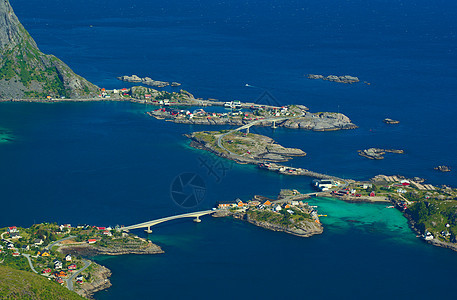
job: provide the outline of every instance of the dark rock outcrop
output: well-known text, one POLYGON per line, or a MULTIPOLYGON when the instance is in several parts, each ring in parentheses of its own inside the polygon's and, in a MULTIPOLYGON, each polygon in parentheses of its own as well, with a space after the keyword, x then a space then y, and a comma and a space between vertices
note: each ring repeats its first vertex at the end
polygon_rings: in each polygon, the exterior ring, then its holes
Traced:
POLYGON ((181 84, 177 82, 173 82, 170 84, 169 82, 153 80, 152 78, 148 77, 146 77, 142 78, 136 75, 129 76, 125 75, 123 76, 118 77, 116 78, 122 81, 134 83, 140 83, 151 86, 160 88, 165 87, 170 85, 173 87, 177 87, 181 85, 181 84))
POLYGON ((389 124, 399 124, 400 122, 401 121, 390 119, 391 118, 387 118, 383 120, 384 123, 389 124))
POLYGON ((336 82, 341 83, 346 83, 350 84, 355 83, 360 81, 358 77, 347 75, 340 76, 332 75, 325 76, 321 75, 309 74, 306 76, 310 79, 320 79, 328 81, 336 82))
POLYGON ((451 171, 450 167, 443 165, 441 165, 436 167, 433 169, 443 172, 449 172, 451 171))
POLYGON ((371 159, 378 160, 384 159, 384 155, 386 152, 399 154, 403 154, 405 150, 397 149, 386 149, 374 148, 371 148, 363 150, 358 150, 358 154, 361 156, 371 159))

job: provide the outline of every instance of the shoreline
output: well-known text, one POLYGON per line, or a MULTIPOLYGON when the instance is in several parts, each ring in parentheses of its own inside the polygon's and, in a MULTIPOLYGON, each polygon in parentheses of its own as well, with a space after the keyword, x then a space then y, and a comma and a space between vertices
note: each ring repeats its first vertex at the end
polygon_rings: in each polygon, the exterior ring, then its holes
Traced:
POLYGON ((314 235, 323 234, 324 229, 321 223, 317 223, 313 221, 307 221, 308 228, 291 228, 272 223, 265 221, 259 221, 255 219, 249 217, 247 213, 241 213, 226 211, 219 214, 214 214, 213 217, 218 218, 229 217, 235 220, 239 220, 244 223, 248 223, 261 228, 268 230, 277 232, 281 232, 303 238, 310 237, 314 235))
MULTIPOLYGON (((91 272, 91 278, 93 278, 93 282, 85 282, 76 288, 74 292, 88 299, 93 299, 93 295, 97 292, 110 288, 112 284, 109 279, 112 275, 112 271, 106 267, 98 263, 94 259, 95 257, 104 255, 109 256, 132 255, 148 255, 161 254, 165 253, 160 246, 156 245, 149 240, 147 240, 148 244, 145 249, 141 249, 134 247, 130 247, 126 246, 120 247, 107 248, 89 244, 69 244, 59 245, 57 251, 65 255, 71 255, 84 257, 91 262, 91 264, 96 270, 91 272)), ((142 241, 146 241, 144 238, 138 238, 142 241)))
POLYGON ((240 159, 240 156, 236 155, 232 155, 228 153, 224 153, 216 150, 211 147, 206 143, 195 138, 188 134, 183 135, 191 140, 189 146, 195 149, 203 150, 214 154, 220 157, 231 160, 239 164, 251 164, 256 166, 261 169, 263 169, 284 175, 299 176, 303 176, 321 179, 331 179, 345 181, 344 179, 329 175, 312 171, 306 169, 289 167, 275 163, 267 162, 263 160, 259 160, 247 158, 240 159))

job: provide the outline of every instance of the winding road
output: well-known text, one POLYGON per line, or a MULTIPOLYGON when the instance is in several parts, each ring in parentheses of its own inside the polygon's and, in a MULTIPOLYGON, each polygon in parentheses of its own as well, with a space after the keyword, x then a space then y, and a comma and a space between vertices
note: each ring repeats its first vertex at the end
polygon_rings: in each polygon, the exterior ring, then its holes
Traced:
POLYGON ((25 254, 23 253, 22 255, 27 258, 29 265, 31 269, 34 273, 38 274, 38 273, 35 269, 30 258, 30 255, 29 254, 25 254))
POLYGON ((277 117, 262 119, 256 120, 247 124, 241 126, 235 129, 229 131, 219 136, 217 142, 218 147, 222 149, 231 155, 236 156, 241 156, 235 153, 234 153, 227 149, 222 145, 222 141, 223 137, 236 131, 240 131, 246 129, 247 129, 259 123, 267 122, 271 122, 282 121, 297 118, 303 117, 304 114, 301 114, 297 116, 285 117, 277 117))
POLYGON ((45 247, 46 250, 51 250, 53 246, 54 246, 60 243, 60 242, 74 238, 76 238, 76 236, 71 236, 64 238, 56 241, 52 243, 45 247))
POLYGON ((83 271, 89 267, 92 263, 91 261, 83 259, 84 265, 85 266, 74 273, 67 279, 65 279, 66 284, 68 289, 72 291, 73 291, 74 288, 73 283, 73 279, 74 279, 83 271))

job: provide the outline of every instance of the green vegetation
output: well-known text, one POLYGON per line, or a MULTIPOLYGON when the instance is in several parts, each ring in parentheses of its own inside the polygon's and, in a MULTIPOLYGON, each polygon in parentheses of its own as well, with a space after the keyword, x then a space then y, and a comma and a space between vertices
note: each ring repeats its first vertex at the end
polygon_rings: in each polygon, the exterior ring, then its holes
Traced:
POLYGON ((419 199, 414 204, 409 207, 407 212, 412 218, 416 222, 416 226, 421 232, 425 232, 425 230, 432 232, 435 237, 445 241, 456 242, 457 230, 457 200, 438 200, 429 198, 431 199, 419 199), (448 231, 451 235, 447 237, 441 235, 441 231, 448 231), (449 228, 445 226, 449 223, 449 228))
POLYGON ((259 221, 267 222, 273 224, 284 226, 295 226, 299 223, 306 220, 312 220, 311 216, 307 213, 295 208, 288 209, 293 211, 293 214, 287 211, 287 209, 283 209, 278 212, 268 210, 250 209, 247 212, 250 218, 259 221))
POLYGON ((45 300, 62 299, 84 299, 84 298, 68 290, 64 287, 41 276, 28 272, 18 270, 8 267, 0 266, 0 299, 41 299, 45 300))
POLYGON ((61 97, 78 96, 97 91, 97 87, 72 72, 70 68, 57 58, 51 55, 45 55, 38 49, 33 39, 23 26, 12 18, 6 17, 7 26, 11 26, 10 34, 8 44, 3 45, 0 54, 0 79, 2 82, 2 87, 6 86, 9 88, 0 90, 1 97, 7 97, 46 98, 48 95, 54 98, 61 97))
POLYGON ((30 268, 27 260, 24 256, 20 256, 14 257, 11 255, 11 251, 6 251, 0 254, 0 261, 3 261, 0 265, 1 266, 7 266, 18 270, 29 271, 30 271, 30 268))
POLYGON ((42 91, 33 90, 31 91, 25 90, 24 92, 26 96, 43 98, 49 95, 56 96, 67 96, 67 92, 60 74, 55 66, 50 66, 46 67, 42 65, 41 60, 44 55, 31 45, 29 41, 26 41, 22 44, 18 44, 12 49, 4 53, 0 62, 0 80, 15 80, 21 82, 25 88, 30 88, 33 81, 39 83, 42 87, 42 91))

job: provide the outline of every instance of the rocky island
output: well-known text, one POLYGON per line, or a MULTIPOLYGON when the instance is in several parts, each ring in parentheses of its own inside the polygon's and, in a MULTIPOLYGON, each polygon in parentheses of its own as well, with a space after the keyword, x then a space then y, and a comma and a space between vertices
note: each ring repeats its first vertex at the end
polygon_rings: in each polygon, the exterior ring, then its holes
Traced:
POLYGON ((239 199, 233 202, 227 202, 219 203, 218 208, 221 210, 213 217, 232 217, 269 230, 283 232, 301 237, 310 237, 310 236, 323 233, 323 227, 320 221, 316 209, 301 201, 304 197, 298 191, 294 190, 290 195, 285 195, 283 190, 277 200, 269 199, 265 197, 259 196, 254 197, 254 199, 244 202, 239 199))
POLYGON ((307 78, 312 79, 320 79, 322 80, 336 82, 341 83, 345 83, 349 84, 356 83, 360 81, 358 77, 347 75, 340 76, 332 75, 328 75, 328 76, 312 74, 306 74, 307 78))
POLYGON ((162 81, 158 81, 154 80, 149 77, 146 77, 142 78, 136 75, 128 76, 124 75, 126 76, 121 76, 116 78, 122 81, 134 83, 140 83, 151 86, 156 87, 162 88, 168 86, 176 87, 181 85, 182 84, 175 82, 171 82, 173 83, 162 81))
POLYGON ((375 160, 380 160, 384 159, 385 152, 386 153, 390 153, 403 154, 405 150, 397 149, 388 149, 374 148, 371 148, 363 150, 358 150, 358 153, 360 156, 375 160))
POLYGON ((387 118, 383 120, 384 123, 392 125, 390 124, 399 124, 400 122, 401 121, 390 119, 391 118, 387 118))
MULTIPOLYGON (((300 105, 293 105, 281 107, 265 107, 258 105, 251 105, 244 111, 239 110, 224 112, 208 112, 203 109, 199 109, 192 111, 173 108, 161 108, 147 113, 158 119, 164 119, 172 121, 176 123, 185 124, 212 125, 224 125, 241 126, 251 123, 255 126, 271 127, 275 128, 280 127, 318 131, 329 131, 353 129, 358 128, 348 117, 341 113, 325 112, 313 113, 309 112, 307 107, 300 105)), ((165 104, 171 105, 169 101, 165 104)))
POLYGON ((451 170, 451 168, 447 166, 443 165, 441 165, 436 167, 433 169, 441 172, 450 172, 451 170))
POLYGON ((203 149, 224 157, 234 160, 240 163, 278 162, 284 162, 289 160, 295 156, 306 156, 305 152, 299 149, 293 148, 286 148, 278 144, 272 139, 262 135, 249 133, 245 134, 238 131, 231 132, 225 131, 204 131, 202 132, 195 132, 186 136, 191 139, 191 146, 198 149, 203 149))

